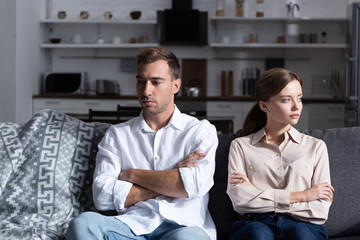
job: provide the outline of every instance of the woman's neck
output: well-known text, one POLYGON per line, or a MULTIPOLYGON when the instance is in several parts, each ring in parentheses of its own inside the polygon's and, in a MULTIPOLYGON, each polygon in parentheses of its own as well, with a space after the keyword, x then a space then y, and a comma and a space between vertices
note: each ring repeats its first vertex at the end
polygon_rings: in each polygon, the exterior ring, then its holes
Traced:
POLYGON ((268 123, 265 127, 266 138, 268 142, 269 142, 278 146, 284 141, 285 137, 285 132, 286 132, 290 129, 291 125, 289 125, 280 127, 269 126, 268 123))

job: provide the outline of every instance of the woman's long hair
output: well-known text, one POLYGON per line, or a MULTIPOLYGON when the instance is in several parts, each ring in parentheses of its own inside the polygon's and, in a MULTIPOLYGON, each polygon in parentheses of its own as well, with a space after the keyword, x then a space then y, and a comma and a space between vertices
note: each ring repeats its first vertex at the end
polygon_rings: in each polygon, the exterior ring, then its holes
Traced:
POLYGON ((285 69, 281 68, 274 68, 264 72, 255 83, 255 96, 256 102, 249 112, 245 120, 242 130, 242 135, 245 136, 254 133, 258 131, 266 125, 267 119, 266 113, 260 108, 259 103, 261 101, 268 101, 271 97, 276 95, 290 82, 294 80, 300 81, 299 82, 302 87, 302 81, 299 75, 295 73, 285 69))

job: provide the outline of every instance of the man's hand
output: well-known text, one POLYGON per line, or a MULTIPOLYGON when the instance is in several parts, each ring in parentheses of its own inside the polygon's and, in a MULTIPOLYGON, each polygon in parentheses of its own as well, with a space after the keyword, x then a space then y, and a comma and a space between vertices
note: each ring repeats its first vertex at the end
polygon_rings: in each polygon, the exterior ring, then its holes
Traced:
POLYGON ((192 167, 197 166, 200 164, 198 161, 205 157, 205 154, 200 152, 200 150, 196 150, 195 152, 191 153, 184 158, 186 159, 184 159, 176 165, 175 169, 182 168, 192 167))

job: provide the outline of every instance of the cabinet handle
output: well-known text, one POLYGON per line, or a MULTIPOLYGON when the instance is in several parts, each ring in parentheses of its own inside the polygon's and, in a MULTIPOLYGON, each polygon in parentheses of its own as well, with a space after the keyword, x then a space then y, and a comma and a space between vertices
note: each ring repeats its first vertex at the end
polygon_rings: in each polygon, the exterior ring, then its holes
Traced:
POLYGON ((332 106, 328 107, 328 110, 331 111, 341 111, 344 109, 342 107, 338 106, 332 106))
POLYGON ((231 108, 231 105, 229 104, 218 104, 217 107, 222 108, 231 108))
POLYGON ((57 101, 46 101, 45 103, 49 105, 57 105, 61 102, 57 101))
POLYGON ((100 104, 99 102, 86 102, 85 104, 89 106, 96 106, 100 104))
POLYGON ((343 122, 344 120, 345 119, 338 117, 340 118, 333 117, 335 118, 330 118, 330 117, 326 119, 330 122, 343 122))

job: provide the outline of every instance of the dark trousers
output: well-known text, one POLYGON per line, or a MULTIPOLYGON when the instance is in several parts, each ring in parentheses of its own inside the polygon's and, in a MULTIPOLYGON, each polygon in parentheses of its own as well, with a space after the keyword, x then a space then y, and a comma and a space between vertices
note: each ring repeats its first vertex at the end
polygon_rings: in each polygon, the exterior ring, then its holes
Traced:
POLYGON ((239 220, 232 225, 230 240, 327 240, 328 238, 325 228, 321 225, 314 224, 297 220, 285 214, 269 213, 262 213, 260 214, 246 214, 243 216, 239 216, 239 220))

